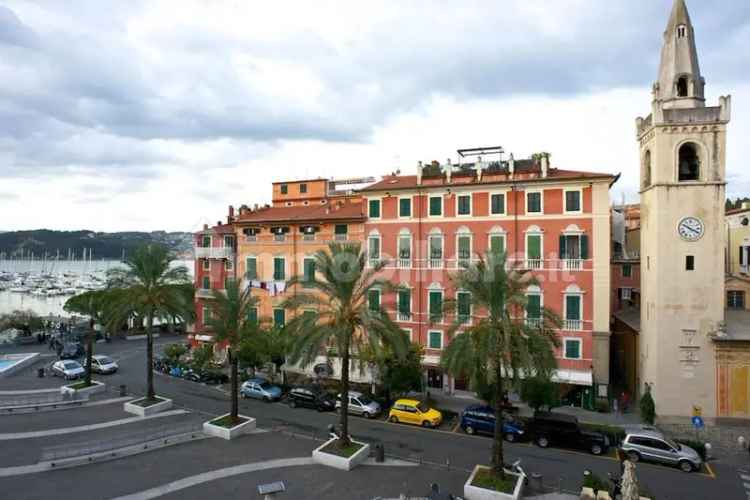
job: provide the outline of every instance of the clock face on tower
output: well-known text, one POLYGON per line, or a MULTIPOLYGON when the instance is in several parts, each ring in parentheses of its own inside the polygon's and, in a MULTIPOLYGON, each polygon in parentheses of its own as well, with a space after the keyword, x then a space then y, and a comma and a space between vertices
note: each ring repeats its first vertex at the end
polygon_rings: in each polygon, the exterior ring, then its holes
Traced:
POLYGON ((704 233, 704 226, 702 221, 695 217, 685 217, 678 223, 678 233, 681 238, 686 241, 696 241, 702 237, 704 233))

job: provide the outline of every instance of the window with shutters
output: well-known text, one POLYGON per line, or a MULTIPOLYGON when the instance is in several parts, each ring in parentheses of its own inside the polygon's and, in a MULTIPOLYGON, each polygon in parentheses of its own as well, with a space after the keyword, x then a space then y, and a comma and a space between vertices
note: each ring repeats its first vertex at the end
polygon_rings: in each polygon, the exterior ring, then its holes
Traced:
POLYGON ((407 321, 411 320, 411 290, 402 289, 397 291, 398 310, 398 314, 397 319, 400 321, 407 321))
POLYGON ((443 317, 443 291, 430 291, 428 297, 430 321, 433 322, 441 322, 443 317))
POLYGON ((306 257, 303 262, 304 282, 304 287, 308 288, 312 286, 311 283, 315 281, 315 259, 310 257, 306 257))
POLYGON ((457 318, 459 323, 464 324, 471 322, 471 311, 472 307, 471 302, 471 292, 459 291, 457 294, 457 318))
POLYGON ((301 183, 299 186, 299 192, 302 194, 306 194, 308 190, 308 187, 306 183, 301 183))
POLYGON ((457 208, 456 212, 458 216, 470 216, 472 212, 471 202, 473 197, 469 194, 464 195, 458 195, 456 198, 457 208))
POLYGON ((374 266, 378 264, 380 260, 380 255, 381 241, 379 235, 373 235, 368 238, 368 258, 370 266, 374 266))
POLYGON ((505 194, 496 193, 491 195, 490 212, 493 215, 502 215, 506 213, 505 200, 505 194))
POLYGON ((226 271, 232 271, 234 266, 233 261, 232 259, 226 259, 225 262, 225 266, 224 266, 226 271))
POLYGON ((469 266, 471 262, 472 244, 472 236, 469 234, 462 234, 457 237, 457 267, 465 267, 469 266))
POLYGON ((344 224, 336 224, 334 230, 334 239, 337 241, 344 241, 348 239, 348 225, 344 224))
POLYGON ((431 349, 442 349, 442 339, 443 333, 440 331, 431 330, 428 334, 428 347, 431 349))
POLYGON ((527 295, 526 314, 526 321, 529 326, 534 327, 539 327, 541 324, 541 317, 542 298, 541 294, 535 293, 531 293, 527 295))
POLYGON ((442 268, 443 264, 443 238, 442 234, 432 234, 428 236, 429 246, 428 267, 433 269, 438 268, 442 268))
POLYGON ((257 265, 257 261, 256 257, 246 257, 246 271, 245 275, 246 279, 251 280, 258 280, 257 265))
POLYGON ((379 312, 381 304, 381 291, 378 289, 372 289, 368 291, 368 307, 371 312, 379 312))
POLYGON ((247 321, 252 324, 257 324, 258 322, 258 309, 257 307, 253 307, 248 309, 247 317, 247 321))
POLYGON ((275 257, 273 263, 274 261, 274 266, 273 279, 276 281, 283 281, 286 279, 285 270, 285 257, 275 257))
POLYGON ((406 233, 398 235, 398 268, 411 268, 411 235, 406 233))
POLYGON ((273 308, 273 316, 274 326, 281 327, 285 326, 285 309, 281 308, 273 308))
POLYGON ((745 309, 745 291, 727 291, 727 307, 730 309, 745 309))
POLYGON ((202 267, 204 271, 209 271, 210 269, 210 260, 208 259, 203 259, 202 262, 202 267))
POLYGON ((632 265, 630 264, 623 264, 621 269, 623 278, 631 278, 632 276, 632 265))
POLYGON ((412 198, 399 198, 399 217, 404 218, 410 218, 412 215, 412 198))
POLYGON ((505 234, 490 234, 489 239, 489 252, 496 255, 504 253, 506 247, 505 238, 505 234))
POLYGON ((282 195, 284 195, 288 194, 288 185, 284 184, 283 183, 280 187, 280 191, 282 195))
POLYGON ((582 343, 581 339, 570 339, 566 338, 564 341, 564 358, 577 360, 582 358, 582 343))
POLYGON ((542 269, 542 234, 526 234, 526 267, 529 269, 542 269))
POLYGON ((582 322, 582 296, 579 294, 566 294, 565 296, 564 309, 565 307, 564 316, 564 326, 566 330, 573 331, 578 331, 582 330, 583 323, 582 322))
POLYGON ((206 276, 205 275, 202 279, 202 289, 207 290, 208 290, 211 288, 210 283, 210 277, 206 276))
POLYGON ((211 236, 207 235, 204 235, 202 238, 202 242, 201 246, 204 248, 210 248, 211 246, 211 236))
POLYGON ((381 216, 381 200, 377 199, 369 200, 368 206, 369 208, 368 212, 369 218, 374 219, 379 219, 381 216))
POLYGON ((565 213, 579 213, 582 211, 581 200, 581 190, 578 189, 574 190, 565 190, 565 213))
POLYGON ((583 269, 583 261, 588 259, 588 236, 584 234, 576 235, 564 234, 560 236, 559 245, 559 255, 563 265, 563 269, 574 271, 583 269))
POLYGON ((429 211, 428 213, 430 217, 441 217, 443 214, 443 195, 437 196, 429 196, 429 211))
POLYGON ((541 192, 526 192, 527 204, 527 213, 532 214, 539 214, 543 213, 542 194, 541 192))
POLYGON ((202 310, 202 322, 204 326, 208 325, 210 323, 211 317, 211 310, 209 306, 204 306, 202 310))

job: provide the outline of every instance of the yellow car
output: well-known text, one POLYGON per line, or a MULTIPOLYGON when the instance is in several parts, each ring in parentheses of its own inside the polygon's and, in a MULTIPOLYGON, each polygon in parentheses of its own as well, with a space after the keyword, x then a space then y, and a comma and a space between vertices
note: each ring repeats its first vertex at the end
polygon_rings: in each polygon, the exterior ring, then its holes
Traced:
POLYGON ((424 427, 438 427, 442 421, 442 415, 440 411, 430 408, 425 404, 416 400, 404 399, 399 399, 392 407, 389 413, 389 421, 393 423, 403 423, 415 425, 420 425, 424 427))

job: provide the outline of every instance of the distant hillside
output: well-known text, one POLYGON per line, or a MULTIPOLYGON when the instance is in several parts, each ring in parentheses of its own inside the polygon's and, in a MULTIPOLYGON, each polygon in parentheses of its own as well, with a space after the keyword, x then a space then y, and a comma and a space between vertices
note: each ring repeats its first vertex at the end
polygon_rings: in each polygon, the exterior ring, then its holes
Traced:
POLYGON ((144 243, 156 243, 164 245, 183 257, 192 257, 192 233, 158 231, 152 232, 133 232, 103 233, 84 230, 78 231, 56 231, 43 229, 39 230, 4 232, 0 233, 0 258, 19 257, 29 257, 32 253, 35 258, 43 258, 45 253, 49 259, 59 255, 62 260, 71 254, 80 259, 85 251, 88 256, 90 252, 94 259, 120 259, 123 254, 144 243))

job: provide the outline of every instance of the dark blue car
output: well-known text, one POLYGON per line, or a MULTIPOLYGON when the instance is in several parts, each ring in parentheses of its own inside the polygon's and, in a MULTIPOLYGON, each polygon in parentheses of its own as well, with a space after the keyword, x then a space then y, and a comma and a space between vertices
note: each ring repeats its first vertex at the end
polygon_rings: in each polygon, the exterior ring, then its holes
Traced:
MULTIPOLYGON (((494 435, 495 425, 495 420, 494 409, 488 406, 474 405, 468 407, 462 412, 460 426, 468 434, 473 435, 478 433, 494 435)), ((511 420, 507 420, 503 425, 503 436, 509 442, 515 442, 524 438, 525 432, 523 425, 519 422, 511 420)))

